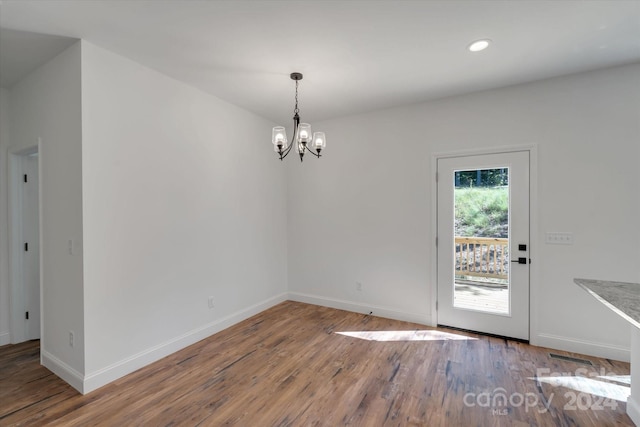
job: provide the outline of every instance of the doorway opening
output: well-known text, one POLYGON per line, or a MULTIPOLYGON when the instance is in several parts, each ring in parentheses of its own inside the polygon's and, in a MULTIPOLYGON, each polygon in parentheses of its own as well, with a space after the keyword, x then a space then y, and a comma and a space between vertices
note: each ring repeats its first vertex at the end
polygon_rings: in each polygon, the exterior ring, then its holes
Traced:
POLYGON ((9 151, 9 235, 10 247, 9 251, 10 301, 10 321, 11 343, 18 343, 29 340, 41 339, 41 291, 40 268, 40 196, 39 173, 39 151, 37 145, 24 149, 9 151))

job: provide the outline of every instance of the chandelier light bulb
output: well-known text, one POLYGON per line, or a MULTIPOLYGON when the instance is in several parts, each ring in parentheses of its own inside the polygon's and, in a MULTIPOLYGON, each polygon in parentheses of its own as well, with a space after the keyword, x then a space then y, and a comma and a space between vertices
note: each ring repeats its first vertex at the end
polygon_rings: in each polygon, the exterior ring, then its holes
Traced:
POLYGON ((288 145, 285 128, 281 126, 275 126, 272 131, 272 142, 276 148, 274 150, 278 151, 277 147, 281 147, 283 150, 287 148, 288 145))
POLYGON ((324 149, 326 145, 325 136, 324 132, 314 132, 313 137, 313 141, 311 149, 315 149, 317 151, 324 149))
POLYGON ((311 128, 310 124, 306 123, 301 123, 298 128, 299 134, 299 142, 307 144, 306 143, 310 141, 311 135, 311 128))

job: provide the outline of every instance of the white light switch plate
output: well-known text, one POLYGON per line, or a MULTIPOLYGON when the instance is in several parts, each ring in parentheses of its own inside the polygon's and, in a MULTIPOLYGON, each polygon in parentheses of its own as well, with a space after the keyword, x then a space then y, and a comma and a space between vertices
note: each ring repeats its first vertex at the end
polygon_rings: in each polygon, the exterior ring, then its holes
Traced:
POLYGON ((567 232, 546 232, 545 235, 545 244, 568 245, 573 245, 573 233, 567 232))

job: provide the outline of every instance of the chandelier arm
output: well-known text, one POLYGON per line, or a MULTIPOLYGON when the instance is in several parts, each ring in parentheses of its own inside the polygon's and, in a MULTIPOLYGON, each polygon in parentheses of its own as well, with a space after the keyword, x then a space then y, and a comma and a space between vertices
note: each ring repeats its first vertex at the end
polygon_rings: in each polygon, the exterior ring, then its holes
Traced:
POLYGON ((283 151, 281 155, 280 160, 282 160, 288 155, 291 150, 293 146, 293 144, 290 144, 288 148, 283 151))
POLYGON ((296 141, 297 136, 298 132, 299 122, 300 120, 297 111, 293 117, 294 126, 293 127, 293 135, 292 142, 296 141))
POLYGON ((320 153, 316 153, 314 152, 305 145, 305 150, 309 152, 311 154, 318 158, 322 156, 321 155, 320 153))
POLYGON ((283 160, 289 153, 295 144, 297 144, 296 140, 298 131, 299 118, 297 112, 296 114, 293 118, 294 123, 293 134, 292 140, 287 149, 284 150, 281 155, 280 160, 283 160))
MULTIPOLYGON (((292 141, 289 147, 289 151, 294 145, 298 146, 301 144, 297 141, 299 128, 299 123, 300 119, 297 111, 296 111, 294 115, 293 120, 294 124, 293 129, 293 134, 292 141)), ((297 100, 296 102, 296 110, 297 110, 297 100)), ((296 151, 299 151, 299 148, 297 148, 296 151)), ((305 147, 306 149, 306 144, 305 147)), ((304 154, 304 149, 303 152, 304 154)))

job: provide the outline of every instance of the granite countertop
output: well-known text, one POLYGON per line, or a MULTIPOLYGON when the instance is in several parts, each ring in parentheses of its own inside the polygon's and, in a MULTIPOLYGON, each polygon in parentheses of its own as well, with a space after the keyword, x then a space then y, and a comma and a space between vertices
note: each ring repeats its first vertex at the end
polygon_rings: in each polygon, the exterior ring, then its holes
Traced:
POLYGON ((575 278, 574 282, 616 313, 624 318, 637 328, 640 328, 640 284, 636 283, 614 282, 610 281, 583 279, 575 278))

